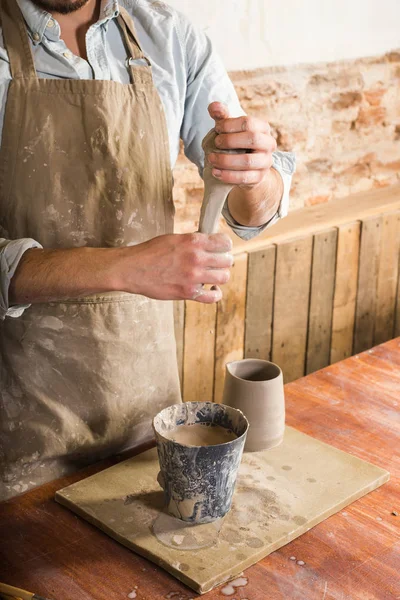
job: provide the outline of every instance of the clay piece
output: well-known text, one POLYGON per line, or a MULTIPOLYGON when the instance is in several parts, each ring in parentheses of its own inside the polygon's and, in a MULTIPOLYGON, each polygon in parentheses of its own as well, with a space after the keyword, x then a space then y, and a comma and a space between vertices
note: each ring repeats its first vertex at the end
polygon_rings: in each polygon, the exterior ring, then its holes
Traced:
POLYGON ((188 523, 209 523, 223 517, 230 509, 238 471, 242 456, 249 422, 239 410, 218 404, 207 402, 191 402, 168 407, 155 416, 153 422, 159 459, 161 476, 157 479, 164 490, 166 511, 170 514, 188 523))
POLYGON ((275 550, 285 545, 319 523, 389 480, 388 472, 288 427, 282 444, 270 450, 243 454, 231 510, 222 520, 206 525, 194 525, 169 517, 163 512, 164 496, 156 480, 159 464, 156 449, 147 451, 57 492, 56 500, 87 520, 127 547, 137 552, 163 568, 197 592, 204 593, 219 585, 240 576, 243 571, 275 550))
POLYGON ((242 154, 246 150, 221 150, 215 147, 215 139, 218 135, 213 129, 204 138, 202 145, 205 155, 205 165, 203 173, 204 185, 204 195, 201 210, 198 232, 209 234, 217 233, 218 229, 221 213, 227 198, 234 185, 225 183, 215 178, 212 174, 212 168, 208 162, 207 157, 211 152, 215 153, 242 154))
POLYGON ((250 428, 246 439, 245 452, 251 452, 269 449, 282 443, 285 427, 285 410, 284 389, 282 372, 278 365, 259 359, 245 359, 226 364, 226 374, 224 386, 223 404, 237 408, 245 414, 249 421, 250 428))

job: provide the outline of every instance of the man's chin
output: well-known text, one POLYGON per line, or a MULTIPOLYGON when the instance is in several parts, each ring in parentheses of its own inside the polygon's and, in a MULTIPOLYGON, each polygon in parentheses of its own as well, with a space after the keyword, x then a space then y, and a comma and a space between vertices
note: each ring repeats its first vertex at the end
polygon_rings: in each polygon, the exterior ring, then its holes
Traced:
POLYGON ((34 4, 48 12, 54 13, 67 14, 74 12, 78 10, 84 6, 90 0, 33 0, 34 4))

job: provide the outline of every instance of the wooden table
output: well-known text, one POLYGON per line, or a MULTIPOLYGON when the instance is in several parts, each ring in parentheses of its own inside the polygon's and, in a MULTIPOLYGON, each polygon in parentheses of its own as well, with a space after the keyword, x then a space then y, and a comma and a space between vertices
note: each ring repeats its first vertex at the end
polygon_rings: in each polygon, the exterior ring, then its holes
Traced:
MULTIPOLYGON (((388 483, 324 522, 246 571, 249 583, 229 598, 240 600, 392 600, 400 598, 400 495, 399 486, 400 464, 399 446, 400 418, 400 337, 373 349, 329 367, 286 386, 287 422, 301 431, 389 470, 392 476, 388 483), (301 566, 289 557, 305 562, 301 566)), ((98 465, 76 475, 53 482, 0 505, 0 580, 24 588, 55 600, 125 600, 134 589, 138 600, 189 600, 197 595, 145 559, 132 553, 52 500, 55 491, 100 469, 98 465)), ((208 600, 224 599, 219 588, 203 596, 208 600)))

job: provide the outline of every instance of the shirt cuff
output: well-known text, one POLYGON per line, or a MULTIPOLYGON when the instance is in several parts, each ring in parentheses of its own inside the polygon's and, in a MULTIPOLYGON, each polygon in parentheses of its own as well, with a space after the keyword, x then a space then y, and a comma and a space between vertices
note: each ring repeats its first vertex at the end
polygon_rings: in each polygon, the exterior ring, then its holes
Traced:
POLYGON ((24 253, 28 250, 34 248, 43 248, 40 244, 34 240, 29 238, 24 238, 10 241, 6 240, 0 240, 0 319, 3 320, 7 316, 16 318, 22 315, 25 309, 31 305, 17 305, 9 306, 9 288, 11 280, 15 272, 24 253))
POLYGON ((274 216, 269 221, 262 225, 254 227, 244 226, 238 223, 232 216, 229 210, 228 199, 226 201, 222 211, 222 214, 230 228, 243 240, 249 240, 255 237, 274 224, 280 219, 288 215, 289 207, 289 199, 292 177, 296 169, 296 163, 295 154, 286 152, 277 151, 273 153, 273 162, 272 167, 280 173, 283 181, 283 195, 278 209, 274 216))

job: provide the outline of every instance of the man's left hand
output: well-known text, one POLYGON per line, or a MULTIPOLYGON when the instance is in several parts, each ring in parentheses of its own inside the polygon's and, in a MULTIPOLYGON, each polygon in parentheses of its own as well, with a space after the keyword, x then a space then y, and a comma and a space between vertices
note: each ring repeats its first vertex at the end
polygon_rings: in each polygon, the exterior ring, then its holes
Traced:
POLYGON ((222 102, 212 102, 208 108, 210 116, 215 120, 215 130, 218 134, 215 140, 215 144, 218 149, 243 149, 243 154, 209 153, 208 160, 212 167, 212 174, 219 180, 229 184, 235 184, 244 188, 253 188, 264 182, 270 171, 273 160, 272 154, 277 148, 277 144, 271 133, 271 127, 267 122, 257 118, 246 116, 235 118, 230 118, 228 109, 222 102))

